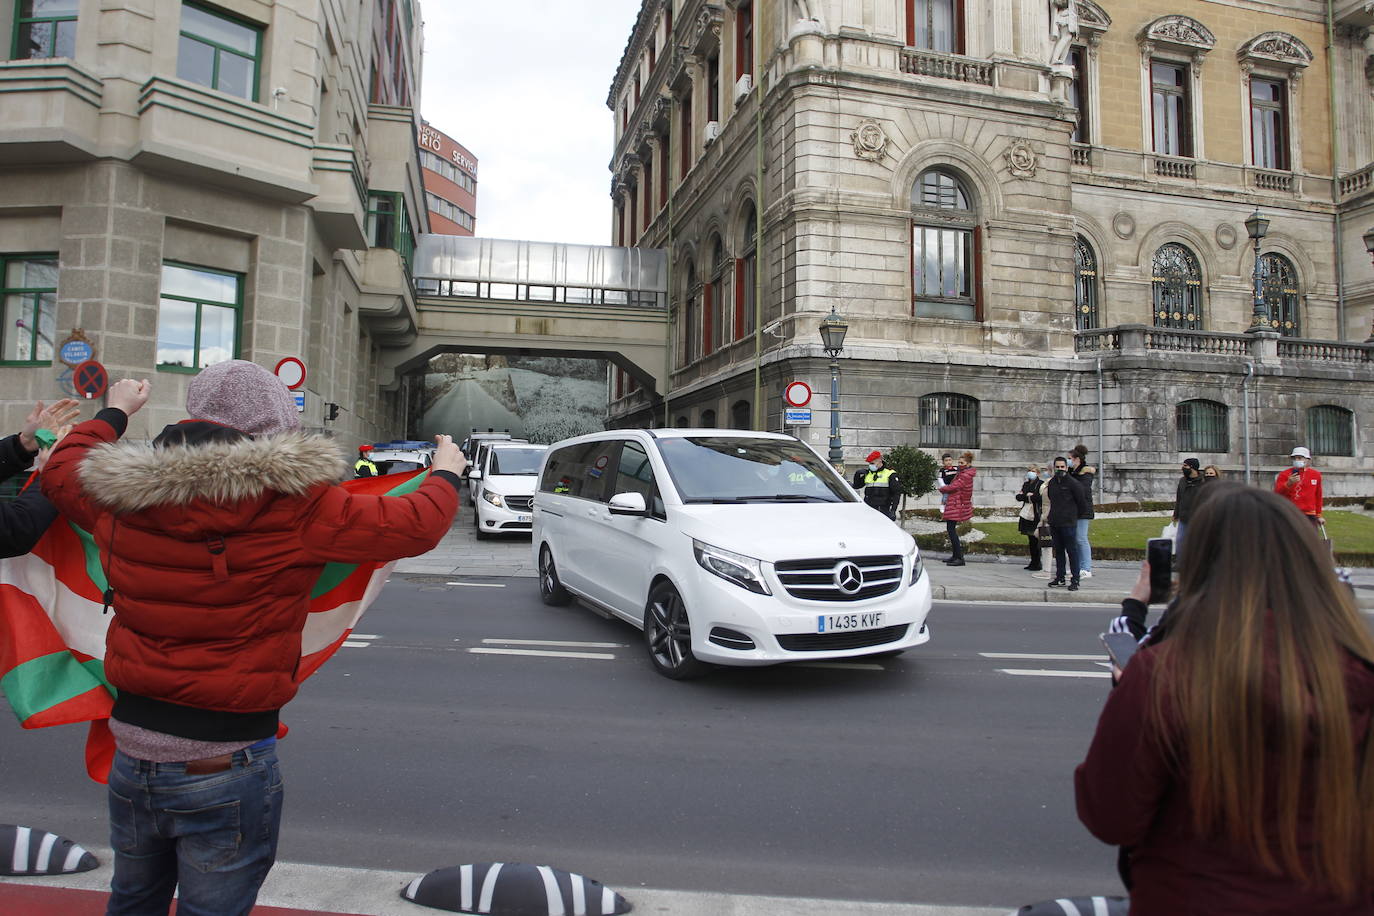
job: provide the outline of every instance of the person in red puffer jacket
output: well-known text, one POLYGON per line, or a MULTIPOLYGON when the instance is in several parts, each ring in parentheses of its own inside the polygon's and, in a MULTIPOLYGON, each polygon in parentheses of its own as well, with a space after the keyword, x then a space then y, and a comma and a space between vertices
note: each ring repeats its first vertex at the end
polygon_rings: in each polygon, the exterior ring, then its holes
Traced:
POLYGON ((1293 502, 1313 524, 1320 527, 1324 523, 1322 479, 1320 472, 1311 467, 1311 454, 1307 448, 1299 446, 1294 448, 1290 458, 1292 466, 1278 474, 1273 491, 1293 502))
MULTIPOLYGON (((1085 760, 1074 773, 1078 817, 1098 840, 1123 847, 1121 874, 1130 890, 1130 916, 1368 916, 1374 912, 1374 641, 1348 586, 1339 581, 1318 535, 1289 502, 1259 488, 1221 482, 1209 485, 1194 514, 1180 554, 1177 597, 1127 665, 1104 707, 1085 760)), ((1122 609, 1142 620, 1150 592, 1148 563, 1122 609)))
POLYGON ((72 430, 54 449, 41 480, 43 491, 63 515, 92 534, 100 550, 114 614, 106 636, 105 676, 118 692, 109 723, 118 748, 108 781, 114 866, 108 915, 165 913, 176 890, 187 913, 248 913, 275 858, 281 811, 282 785, 275 749, 279 710, 293 697, 310 594, 325 564, 385 561, 427 552, 451 529, 465 459, 449 438, 440 435, 430 474, 413 493, 396 497, 354 494, 336 485, 349 474, 344 456, 330 438, 301 432, 292 395, 275 375, 251 362, 231 360, 204 368, 188 385, 187 409, 192 418, 165 428, 152 443, 120 442, 129 420, 149 399, 149 383, 124 379, 111 386, 107 408, 72 430))
POLYGON ((963 547, 957 531, 957 523, 972 519, 973 513, 972 492, 976 469, 973 465, 974 457, 973 452, 965 452, 958 458, 956 475, 948 484, 942 485, 937 489, 946 496, 942 509, 942 518, 946 521, 947 534, 951 542, 952 556, 943 562, 951 566, 965 566, 963 547))

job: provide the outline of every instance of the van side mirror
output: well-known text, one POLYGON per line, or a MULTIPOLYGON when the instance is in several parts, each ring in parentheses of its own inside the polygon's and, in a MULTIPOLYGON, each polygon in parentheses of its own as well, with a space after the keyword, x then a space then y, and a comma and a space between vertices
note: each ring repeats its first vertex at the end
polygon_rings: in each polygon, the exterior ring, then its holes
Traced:
POLYGON ((647 516, 648 512, 645 500, 642 494, 635 492, 627 492, 614 495, 609 502, 609 511, 611 515, 634 516, 647 516))
POLYGON ((468 475, 470 479, 477 480, 481 480, 483 476, 481 470, 475 468, 470 470, 468 475))

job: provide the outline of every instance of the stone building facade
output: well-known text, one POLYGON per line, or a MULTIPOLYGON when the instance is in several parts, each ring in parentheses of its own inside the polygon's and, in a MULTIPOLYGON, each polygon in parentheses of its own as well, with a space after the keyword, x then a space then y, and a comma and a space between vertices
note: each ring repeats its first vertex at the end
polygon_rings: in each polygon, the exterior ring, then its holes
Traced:
POLYGON ((271 368, 286 356, 305 361, 303 426, 333 431, 349 442, 388 437, 403 430, 409 386, 381 369, 380 349, 409 342, 416 332, 408 262, 416 234, 427 227, 416 139, 421 20, 414 0, 217 0, 213 5, 180 0, 57 0, 46 4, 0 3, 0 30, 16 37, 0 70, 6 115, 0 127, 0 250, 5 318, 0 337, 0 420, 13 432, 34 402, 72 393, 72 374, 61 345, 80 334, 113 379, 129 376, 153 381, 153 398, 131 426, 131 435, 148 436, 184 416, 185 386, 201 366, 229 357, 245 358, 271 368))
POLYGON ((976 451, 987 501, 1009 501, 1028 462, 1044 463, 1082 441, 1095 454, 1105 500, 1170 496, 1181 456, 1193 455, 1260 482, 1281 468, 1292 445, 1311 445, 1333 494, 1369 495, 1374 387, 1374 273, 1361 236, 1374 225, 1371 21, 1363 5, 1307 2, 1056 0, 645 0, 607 99, 615 121, 612 230, 617 243, 668 249, 676 367, 668 391, 650 392, 617 374, 611 380, 613 423, 782 429, 782 385, 799 378, 817 390, 812 425, 798 432, 823 449, 828 439, 830 371, 816 328, 832 308, 850 324, 842 364, 841 421, 846 460, 905 442, 939 451, 976 451), (1254 294, 1255 252, 1245 222, 1257 209, 1268 222, 1261 244, 1261 313, 1254 294))

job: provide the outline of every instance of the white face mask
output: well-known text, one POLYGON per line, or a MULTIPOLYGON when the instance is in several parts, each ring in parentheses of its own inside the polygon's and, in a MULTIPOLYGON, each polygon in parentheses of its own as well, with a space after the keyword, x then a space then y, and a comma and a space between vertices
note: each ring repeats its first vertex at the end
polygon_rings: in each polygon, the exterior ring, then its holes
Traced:
POLYGON ((1026 479, 1032 481, 1037 479, 1037 475, 1034 471, 1029 471, 1026 475, 1026 479))
POLYGON ((867 466, 870 470, 875 471, 878 469, 879 465, 875 462, 869 462, 867 466))
POLYGON ((1292 461, 1293 467, 1297 469, 1302 469, 1306 467, 1307 463, 1306 459, 1298 458, 1294 458, 1292 461))

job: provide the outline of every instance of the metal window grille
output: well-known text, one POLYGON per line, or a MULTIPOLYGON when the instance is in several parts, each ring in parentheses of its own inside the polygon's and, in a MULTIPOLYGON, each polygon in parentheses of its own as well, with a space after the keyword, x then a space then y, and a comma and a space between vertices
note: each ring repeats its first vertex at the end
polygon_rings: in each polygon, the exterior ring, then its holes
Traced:
POLYGON ((1176 422, 1179 451, 1224 454, 1229 451, 1228 409, 1224 404, 1206 400, 1193 400, 1180 403, 1176 409, 1176 422))
POLYGON ((920 443, 921 447, 947 447, 976 448, 979 444, 979 403, 975 398, 951 393, 940 393, 923 396, 919 401, 920 443))
POLYGON ((1167 243, 1154 252, 1152 293, 1153 299, 1153 322, 1155 326, 1195 330, 1203 330, 1203 309, 1201 273, 1196 259, 1188 249, 1178 243, 1167 243))
POLYGON ((1098 271, 1095 255, 1085 239, 1080 236, 1076 238, 1076 278, 1075 323, 1078 331, 1099 328, 1097 287, 1098 271))
POLYGON ((1308 439, 1311 448, 1317 455, 1336 456, 1354 456, 1353 437, 1354 416, 1352 411, 1338 406, 1330 405, 1322 405, 1311 408, 1308 414, 1308 439))
POLYGON ((948 210, 969 210, 968 197, 959 179, 951 174, 937 170, 930 170, 923 173, 918 180, 913 201, 914 206, 948 210))
POLYGON ((1268 307, 1270 326, 1284 336, 1301 336, 1299 293, 1295 269, 1289 259, 1277 254, 1265 254, 1260 260, 1261 287, 1262 295, 1268 307))

